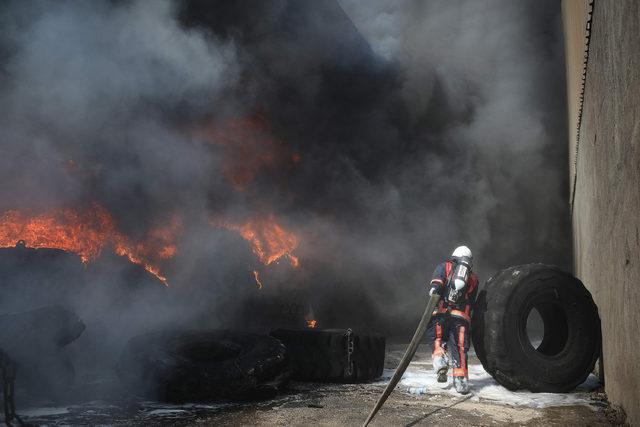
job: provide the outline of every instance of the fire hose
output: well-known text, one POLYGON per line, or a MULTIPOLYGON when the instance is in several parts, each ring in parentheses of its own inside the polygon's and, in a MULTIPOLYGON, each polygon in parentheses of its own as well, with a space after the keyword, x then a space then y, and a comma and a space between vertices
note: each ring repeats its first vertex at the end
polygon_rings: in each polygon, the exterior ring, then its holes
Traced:
POLYGON ((433 294, 430 298, 420 321, 411 341, 404 354, 394 374, 363 425, 365 427, 371 422, 379 410, 383 405, 402 377, 408 366, 415 354, 418 346, 427 328, 433 312, 440 298, 438 294, 433 294))

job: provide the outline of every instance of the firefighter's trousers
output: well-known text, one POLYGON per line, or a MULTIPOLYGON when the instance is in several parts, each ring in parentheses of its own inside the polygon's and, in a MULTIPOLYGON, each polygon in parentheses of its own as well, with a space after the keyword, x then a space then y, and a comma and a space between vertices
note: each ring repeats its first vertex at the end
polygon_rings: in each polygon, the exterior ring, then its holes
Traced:
POLYGON ((468 369, 467 356, 470 345, 470 338, 469 334, 470 328, 469 322, 465 319, 446 313, 434 315, 429 323, 427 331, 427 338, 429 342, 433 344, 432 358, 435 367, 438 360, 443 360, 446 356, 446 351, 449 350, 453 364, 453 377, 463 377, 468 378, 468 369))

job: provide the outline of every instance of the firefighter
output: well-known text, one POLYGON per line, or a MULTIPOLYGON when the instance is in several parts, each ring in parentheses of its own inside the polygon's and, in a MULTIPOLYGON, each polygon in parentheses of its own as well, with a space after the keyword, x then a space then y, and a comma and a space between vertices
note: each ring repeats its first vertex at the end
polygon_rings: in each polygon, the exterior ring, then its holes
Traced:
POLYGON ((469 393, 467 355, 470 342, 470 334, 471 312, 477 292, 478 280, 472 269, 472 252, 467 246, 460 246, 454 250, 450 259, 436 267, 430 285, 429 295, 438 294, 441 298, 429 324, 426 337, 433 343, 432 363, 438 382, 446 382, 449 365, 447 350, 451 353, 453 372, 453 383, 456 391, 463 394, 469 393))

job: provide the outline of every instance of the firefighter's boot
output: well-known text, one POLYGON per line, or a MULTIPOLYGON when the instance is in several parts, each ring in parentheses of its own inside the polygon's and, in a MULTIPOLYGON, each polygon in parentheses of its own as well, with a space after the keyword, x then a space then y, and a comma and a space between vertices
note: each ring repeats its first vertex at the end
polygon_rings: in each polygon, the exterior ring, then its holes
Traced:
POLYGON ((464 395, 469 393, 469 387, 468 378, 467 378, 463 376, 458 376, 453 378, 454 387, 457 392, 464 395))
POLYGON ((441 355, 435 356, 432 358, 432 362, 434 370, 437 376, 437 381, 441 383, 447 382, 448 360, 445 353, 441 355))

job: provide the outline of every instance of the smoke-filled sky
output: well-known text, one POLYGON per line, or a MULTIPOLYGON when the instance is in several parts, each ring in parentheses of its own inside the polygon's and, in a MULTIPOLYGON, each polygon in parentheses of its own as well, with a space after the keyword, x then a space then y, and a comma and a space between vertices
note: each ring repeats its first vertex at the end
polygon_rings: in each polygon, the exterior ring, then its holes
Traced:
POLYGON ((13 1, 0 4, 0 213, 12 209, 43 211, 51 208, 105 206, 123 233, 136 239, 179 216, 181 225, 176 254, 164 267, 173 291, 193 296, 176 311, 191 319, 207 311, 208 326, 229 325, 259 294, 251 273, 259 264, 245 240, 218 225, 271 216, 298 236, 299 270, 262 273, 284 292, 303 292, 323 326, 366 326, 404 334, 419 312, 432 271, 459 243, 472 247, 481 279, 511 264, 541 261, 569 268, 571 258, 567 207, 565 93, 560 7, 557 1, 467 0, 221 1, 13 1))

